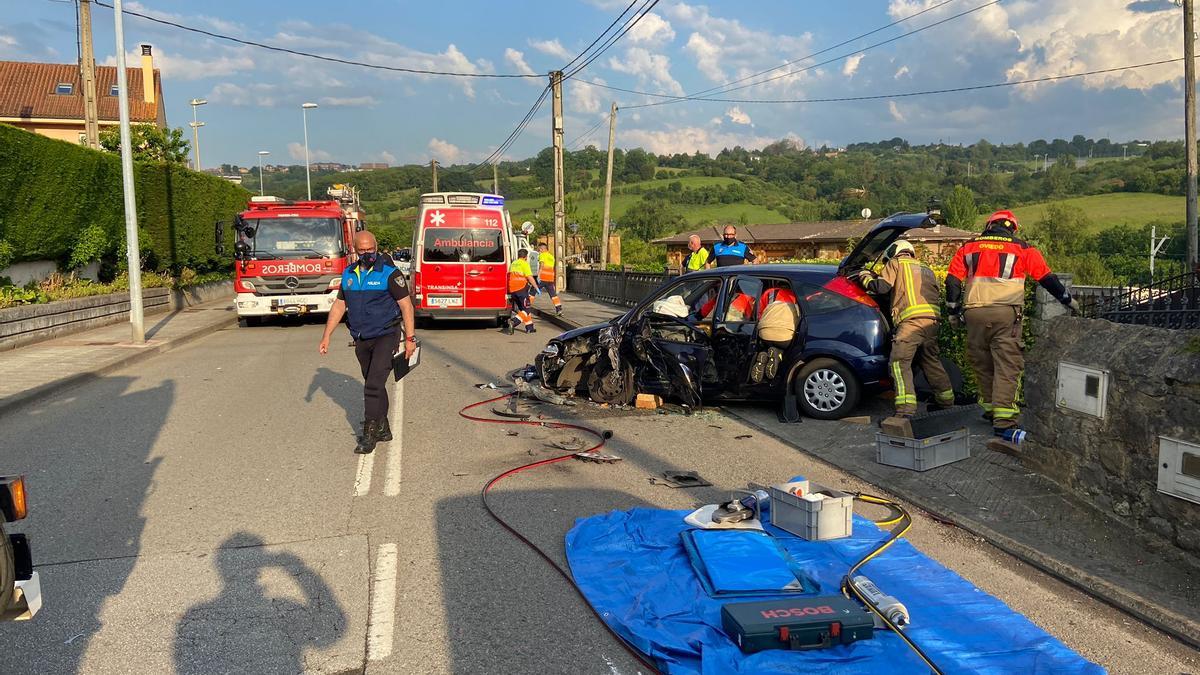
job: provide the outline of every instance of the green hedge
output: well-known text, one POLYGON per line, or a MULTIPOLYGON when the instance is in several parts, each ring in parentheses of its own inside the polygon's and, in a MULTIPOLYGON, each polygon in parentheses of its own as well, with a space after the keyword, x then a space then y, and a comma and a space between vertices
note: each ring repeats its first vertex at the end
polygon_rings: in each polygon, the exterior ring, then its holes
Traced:
MULTIPOLYGON (((11 244, 15 262, 44 259, 67 262, 82 232, 93 223, 102 228, 114 254, 124 240, 124 217, 119 156, 31 133, 0 123, 0 240, 11 244)), ((231 227, 226 227, 226 254, 216 255, 212 224, 220 220, 230 223, 234 215, 243 209, 251 193, 222 179, 164 163, 134 163, 141 248, 150 268, 178 270, 185 266, 203 270, 218 269, 230 265, 233 236, 231 227)))

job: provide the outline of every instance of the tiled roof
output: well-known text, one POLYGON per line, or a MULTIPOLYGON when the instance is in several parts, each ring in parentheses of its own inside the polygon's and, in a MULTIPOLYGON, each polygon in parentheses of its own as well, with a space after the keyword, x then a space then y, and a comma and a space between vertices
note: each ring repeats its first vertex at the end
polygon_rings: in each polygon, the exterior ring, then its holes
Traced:
MULTIPOLYGON (((850 238, 863 236, 880 220, 858 220, 854 221, 834 221, 748 225, 738 227, 738 240, 751 244, 802 242, 843 242, 850 238)), ((905 238, 918 241, 949 241, 965 240, 975 237, 974 233, 943 226, 944 227, 911 230, 905 238)), ((706 243, 719 241, 723 230, 722 226, 701 228, 654 240, 658 244, 686 244, 691 235, 696 234, 706 243)))
MULTIPOLYGON (((0 61, 0 118, 41 118, 82 120, 84 116, 81 76, 78 65, 6 61, 0 61), (59 95, 54 92, 58 83, 69 83, 73 85, 72 95, 59 95)), ((140 68, 127 67, 130 105, 130 119, 134 122, 156 122, 158 118, 158 102, 162 102, 161 79, 158 69, 154 71, 156 103, 150 104, 144 101, 142 85, 142 72, 140 68)), ((98 118, 102 121, 115 121, 119 119, 118 98, 109 94, 112 85, 116 84, 117 72, 115 66, 96 66, 98 118)))

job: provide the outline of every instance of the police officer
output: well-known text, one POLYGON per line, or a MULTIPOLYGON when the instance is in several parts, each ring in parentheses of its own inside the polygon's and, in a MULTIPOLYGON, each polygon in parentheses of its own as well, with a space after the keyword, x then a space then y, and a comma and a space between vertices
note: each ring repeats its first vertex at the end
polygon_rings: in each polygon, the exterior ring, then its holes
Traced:
POLYGON ((946 297, 953 324, 961 323, 965 314, 968 356, 976 376, 985 417, 992 417, 994 436, 1016 447, 1024 440, 1025 433, 1018 424, 1019 410, 1015 402, 1019 378, 1024 366, 1021 339, 1022 313, 1025 297, 1025 278, 1030 277, 1073 312, 1078 312, 1078 304, 1046 263, 1038 249, 1017 237, 1018 222, 1012 211, 1002 210, 991 215, 983 232, 958 250, 951 261, 946 282, 946 297))
POLYGON ((515 329, 518 324, 524 325, 526 333, 536 333, 528 307, 530 301, 529 292, 538 293, 537 281, 534 277, 528 261, 528 249, 519 249, 516 260, 511 263, 508 271, 507 284, 513 316, 509 325, 509 329, 515 329))
POLYGON ((379 253, 375 237, 368 230, 355 233, 354 244, 359 258, 343 272, 337 299, 331 308, 319 347, 320 354, 327 354, 331 335, 345 314, 355 345, 355 351, 364 379, 364 413, 363 432, 355 449, 355 453, 364 454, 372 452, 378 442, 392 440, 388 419, 389 402, 386 382, 392 371, 392 358, 398 351, 401 337, 397 332, 396 319, 402 316, 405 336, 404 351, 407 359, 415 349, 414 312, 407 285, 401 272, 393 266, 389 258, 379 253))
POLYGON ((858 274, 858 280, 868 292, 874 295, 891 294, 891 312, 894 328, 889 362, 896 392, 895 413, 897 417, 911 417, 917 409, 912 366, 919 353, 919 364, 934 392, 936 404, 941 407, 954 405, 953 386, 939 358, 938 342, 940 289, 937 279, 932 270, 917 259, 915 249, 907 240, 896 240, 885 252, 886 263, 878 276, 864 270, 858 274))
POLYGON ((684 258, 682 266, 684 273, 698 271, 705 268, 709 260, 709 254, 708 249, 704 248, 701 239, 698 235, 693 234, 689 236, 688 244, 689 254, 684 258))
POLYGON ((554 255, 550 252, 547 244, 540 242, 537 246, 539 252, 538 257, 538 286, 540 291, 548 293, 557 315, 561 315, 563 311, 561 301, 556 290, 556 260, 554 255))
POLYGON ((711 258, 707 264, 711 268, 715 262, 715 267, 721 267, 733 265, 740 265, 746 262, 753 263, 756 259, 755 255, 746 244, 737 240, 737 231, 735 226, 728 225, 724 228, 722 241, 713 244, 711 258))

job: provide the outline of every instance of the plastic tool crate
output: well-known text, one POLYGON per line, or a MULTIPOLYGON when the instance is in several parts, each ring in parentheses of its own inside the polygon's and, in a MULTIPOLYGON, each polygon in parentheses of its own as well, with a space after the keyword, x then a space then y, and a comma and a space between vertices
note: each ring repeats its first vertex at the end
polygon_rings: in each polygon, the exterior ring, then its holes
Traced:
POLYGON ((770 515, 772 525, 808 540, 829 540, 848 536, 852 533, 853 495, 812 483, 798 496, 789 491, 795 484, 790 483, 779 486, 771 486, 769 490, 771 499, 770 515))
POLYGON ((899 437, 880 433, 876 434, 877 446, 877 463, 920 471, 924 471, 968 458, 970 454, 969 444, 970 436, 966 427, 921 439, 899 437))

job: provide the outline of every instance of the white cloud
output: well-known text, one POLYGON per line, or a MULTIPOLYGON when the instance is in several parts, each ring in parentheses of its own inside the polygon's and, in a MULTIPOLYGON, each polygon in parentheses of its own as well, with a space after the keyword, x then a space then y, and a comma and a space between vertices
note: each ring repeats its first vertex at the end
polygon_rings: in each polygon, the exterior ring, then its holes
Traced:
POLYGON ((448 166, 457 163, 464 158, 464 152, 457 146, 449 142, 435 137, 430 140, 427 147, 429 152, 432 157, 438 160, 440 164, 448 166))
MULTIPOLYGON (((691 153, 698 151, 713 155, 724 149, 739 146, 748 149, 761 148, 781 139, 757 135, 722 132, 702 127, 687 126, 671 126, 664 129, 651 130, 641 129, 630 129, 621 136, 621 144, 626 147, 642 147, 648 151, 660 154, 691 153)), ((800 147, 804 147, 804 141, 798 136, 789 132, 785 137, 800 147)))
POLYGON ((893 120, 902 123, 906 121, 904 114, 900 110, 895 101, 889 100, 888 105, 888 111, 893 120))
POLYGON ((725 115, 732 123, 742 125, 751 125, 752 123, 751 117, 737 106, 733 106, 726 111, 725 115))
POLYGON ((683 87, 670 75, 670 59, 666 55, 652 53, 644 48, 638 47, 633 47, 626 50, 624 61, 615 57, 611 57, 608 63, 609 67, 618 72, 635 75, 641 88, 653 84, 659 93, 667 93, 677 95, 684 95, 683 87))
POLYGON ((328 96, 319 98, 319 104, 332 107, 373 107, 379 104, 379 100, 372 96, 366 95, 361 96, 349 97, 338 97, 328 96))
MULTIPOLYGON (((572 79, 566 81, 564 95, 567 99, 569 109, 575 112, 588 113, 595 113, 601 110, 606 104, 602 97, 605 90, 582 82, 577 79, 572 79)), ((590 80, 602 84, 607 84, 605 79, 594 77, 590 80)))
MULTIPOLYGON (((288 152, 290 157, 297 162, 303 162, 305 159, 304 145, 297 142, 292 142, 287 145, 288 152)), ((309 158, 310 162, 320 162, 333 161, 333 157, 329 152, 309 146, 309 158)))
POLYGON ((858 69, 860 63, 865 56, 865 54, 860 53, 851 56, 845 60, 842 70, 842 74, 847 77, 852 77, 858 69))
POLYGON ((897 80, 906 75, 909 74, 909 66, 905 65, 899 68, 896 72, 893 77, 897 80))
POLYGON ((549 40, 537 40, 529 39, 527 42, 529 46, 536 50, 553 57, 568 61, 573 57, 557 39, 549 40))
POLYGON ((634 44, 661 43, 672 42, 675 38, 676 34, 669 22, 656 13, 648 13, 627 33, 625 39, 634 44))
POLYGON ((216 84, 206 97, 210 103, 220 104, 238 107, 273 107, 280 103, 280 85, 261 83, 256 83, 243 86, 227 82, 216 84))
POLYGON ((523 52, 517 50, 512 48, 506 48, 504 55, 505 61, 509 63, 518 72, 524 74, 536 74, 525 60, 523 52))
MULTIPOLYGON (((159 69, 164 80, 191 81, 216 77, 224 77, 241 72, 253 71, 256 66, 255 60, 242 50, 226 50, 226 54, 214 56, 193 58, 165 50, 156 44, 151 43, 154 66, 159 69)), ((126 52, 126 67, 139 67, 141 60, 141 49, 133 49, 126 52)), ((110 54, 102 59, 102 65, 116 66, 116 55, 110 54)))
POLYGON ((397 161, 397 157, 393 154, 385 150, 369 155, 368 161, 386 162, 390 165, 395 165, 397 161))

